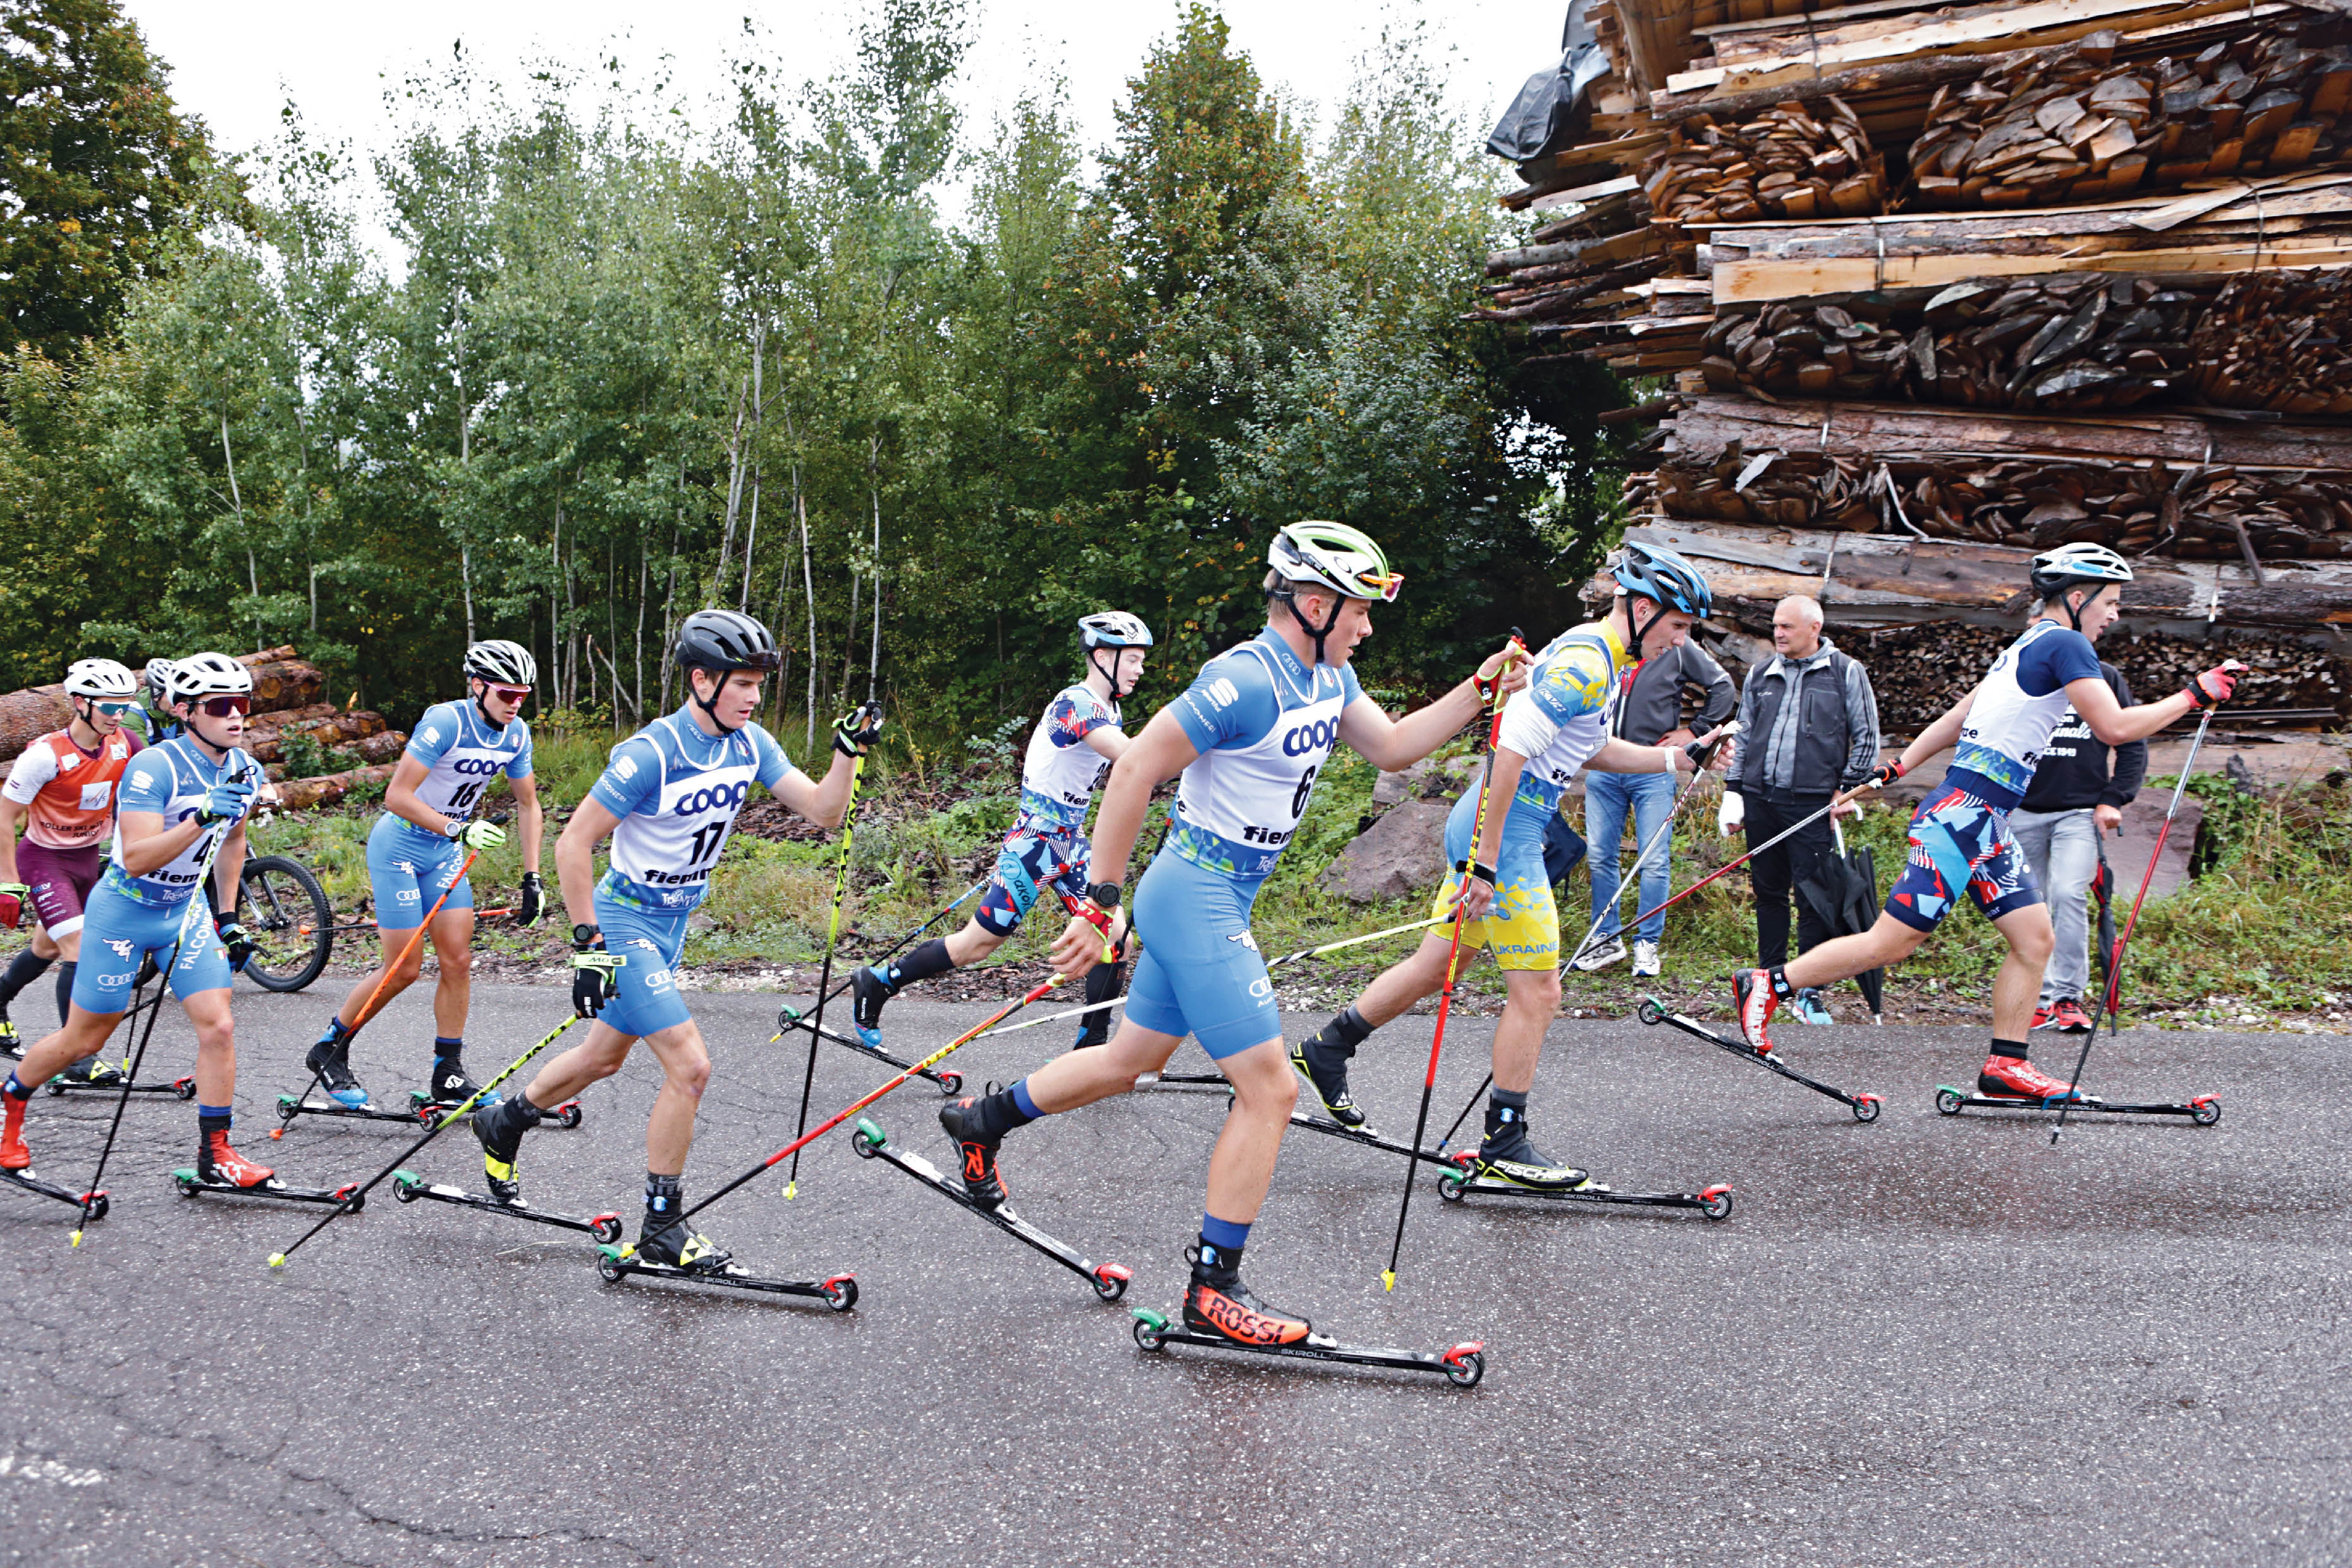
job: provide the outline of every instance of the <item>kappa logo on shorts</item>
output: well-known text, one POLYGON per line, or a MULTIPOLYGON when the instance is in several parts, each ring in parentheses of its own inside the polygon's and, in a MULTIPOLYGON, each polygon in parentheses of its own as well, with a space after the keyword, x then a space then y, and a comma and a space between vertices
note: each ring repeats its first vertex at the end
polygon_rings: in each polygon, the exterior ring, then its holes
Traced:
POLYGON ((657 944, 649 939, 643 937, 628 938, 626 945, 637 947, 650 953, 658 954, 659 950, 657 944))
POLYGON ((1230 942, 1235 942, 1245 946, 1253 952, 1260 951, 1253 931, 1246 929, 1225 938, 1230 942))
POLYGON ((135 954, 134 943, 127 940, 104 939, 104 945, 119 958, 128 961, 132 959, 135 954))

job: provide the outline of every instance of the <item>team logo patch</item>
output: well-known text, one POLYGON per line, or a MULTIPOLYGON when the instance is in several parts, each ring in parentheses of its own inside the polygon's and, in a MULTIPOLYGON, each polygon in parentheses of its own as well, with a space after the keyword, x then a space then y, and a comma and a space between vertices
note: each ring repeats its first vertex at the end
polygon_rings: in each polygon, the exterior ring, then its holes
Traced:
POLYGON ((135 952, 134 944, 128 940, 104 939, 104 945, 119 958, 128 961, 133 958, 135 952))
POLYGON ((1221 709, 1230 705, 1238 700, 1239 694, 1238 689, 1229 679, 1220 677, 1205 687, 1205 694, 1215 706, 1221 709))
POLYGON ((1260 951, 1255 938, 1253 931, 1246 930, 1228 936, 1226 940, 1230 942, 1240 943, 1255 952, 1260 951))
POLYGON ((70 772, 79 767, 83 760, 78 751, 76 753, 63 757, 58 760, 59 773, 70 772))
POLYGON ((427 725, 422 730, 421 738, 428 743, 438 743, 440 739, 436 726, 427 725))
POLYGON ((642 937, 629 938, 626 945, 637 947, 650 953, 658 954, 659 950, 657 944, 649 939, 642 937))
POLYGON ((625 755, 616 756, 613 763, 613 771, 623 780, 633 779, 637 770, 636 765, 632 759, 625 755))

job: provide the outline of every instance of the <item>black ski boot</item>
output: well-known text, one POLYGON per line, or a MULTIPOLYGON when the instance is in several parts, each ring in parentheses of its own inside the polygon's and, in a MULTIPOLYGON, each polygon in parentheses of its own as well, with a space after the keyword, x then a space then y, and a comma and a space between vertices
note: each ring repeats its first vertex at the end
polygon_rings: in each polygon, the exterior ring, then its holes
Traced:
POLYGON ((516 1166, 522 1132, 536 1124, 540 1117, 525 1095, 519 1094, 469 1119, 470 1124, 484 1151, 485 1177, 492 1197, 501 1204, 514 1204, 521 1195, 516 1166))
POLYGON ((978 1207, 992 1212, 1003 1204, 1008 1194, 996 1163, 1003 1132, 989 1132, 978 1097, 967 1097, 944 1103, 939 1111, 941 1127, 959 1148, 961 1176, 966 1194, 978 1207))
POLYGON ((1305 1340, 1312 1330, 1310 1321, 1272 1306, 1256 1298, 1240 1279, 1241 1248, 1220 1248, 1203 1240, 1185 1251, 1192 1271, 1182 1306, 1182 1320, 1187 1327, 1247 1345, 1272 1346, 1292 1344, 1305 1340))
POLYGON ((883 1005, 895 994, 895 988, 874 966, 861 966, 851 973, 853 998, 852 1014, 853 1027, 859 1043, 870 1050, 878 1049, 882 1044, 881 1019, 883 1005))
POLYGON ((1475 1175, 1482 1180, 1543 1192, 1605 1191, 1586 1171, 1559 1163, 1537 1148, 1528 1135, 1525 1107, 1491 1100, 1486 1110, 1486 1129, 1475 1166, 1475 1175))
POLYGON ((6 1006, 0 1004, 0 1056, 12 1060, 21 1060, 25 1047, 25 1043, 16 1026, 8 1019, 6 1006))
POLYGON ((348 1058, 348 1047, 322 1039, 312 1046, 306 1056, 305 1066, 330 1099, 341 1107, 353 1110, 364 1108, 371 1102, 368 1093, 351 1069, 348 1058))
POLYGON ((646 1214, 635 1253, 646 1262, 670 1267, 688 1274, 715 1274, 723 1272, 731 1260, 731 1253, 715 1247, 704 1234, 689 1232, 682 1220, 646 1214))
POLYGON ((96 1054, 72 1063, 57 1075, 59 1081, 69 1084, 97 1087, 117 1086, 122 1081, 123 1072, 115 1064, 104 1061, 96 1054))
POLYGON ((1328 1118, 1344 1127, 1361 1130, 1369 1120, 1353 1100, 1349 1090, 1348 1070, 1358 1044, 1370 1032, 1351 1006, 1313 1035, 1288 1048, 1293 1069, 1305 1078, 1317 1095, 1328 1118))
MULTIPOLYGON (((471 1079, 460 1058, 453 1056, 436 1058, 425 1098, 436 1109, 453 1108, 484 1093, 480 1086, 471 1079)), ((475 1106, 471 1114, 478 1118, 500 1102, 500 1096, 491 1090, 475 1106)))

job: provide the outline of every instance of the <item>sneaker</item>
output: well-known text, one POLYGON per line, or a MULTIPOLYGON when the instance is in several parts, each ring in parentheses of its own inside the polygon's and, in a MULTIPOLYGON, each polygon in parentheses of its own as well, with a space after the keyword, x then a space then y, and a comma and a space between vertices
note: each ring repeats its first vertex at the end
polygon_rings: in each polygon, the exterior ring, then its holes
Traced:
POLYGON ((2032 1028, 2053 1028, 2063 1034, 2078 1035, 2090 1033, 2094 1026, 2094 1018, 2084 1012, 2075 998, 2064 998, 2037 1008, 2032 1028))
POLYGON ((1003 1204, 1008 1194, 996 1162, 1002 1136, 989 1137, 982 1132, 977 1097, 966 1097, 945 1103, 939 1111, 942 1129, 959 1147, 961 1177, 966 1194, 979 1207, 992 1212, 1003 1204))
POLYGON ((1256 1298, 1240 1279, 1237 1255, 1228 1255, 1214 1264, 1204 1262, 1200 1248, 1186 1249, 1193 1269, 1182 1307, 1182 1320, 1188 1328, 1250 1345, 1287 1345, 1304 1341, 1311 1331, 1310 1321, 1272 1306, 1256 1298))
POLYGON ((364 1109, 370 1105, 369 1094, 352 1072, 348 1060, 347 1047, 339 1047, 322 1040, 313 1045, 306 1056, 305 1063, 314 1079, 334 1103, 346 1109, 364 1109))
POLYGON ((1989 1056, 1979 1075, 1978 1089, 1979 1095, 2001 1098, 2020 1098, 2049 1102, 2083 1099, 2079 1091, 2070 1090, 2066 1083, 2049 1075, 2025 1058, 1989 1056))
POLYGON ((518 1101, 504 1101, 482 1114, 469 1118, 469 1124, 484 1152, 486 1180, 491 1197, 502 1204, 513 1204, 520 1199, 520 1181, 515 1169, 522 1132, 529 1125, 517 1111, 518 1101))
POLYGON ((1835 1024, 1834 1016, 1826 1007, 1821 992, 1817 988, 1806 987, 1797 991, 1791 1004, 1792 1014, 1799 1021, 1809 1025, 1824 1026, 1835 1024))
POLYGON ((1612 934, 1589 946, 1572 965, 1577 971, 1589 973, 1600 970, 1624 959, 1627 950, 1620 935, 1612 934))
POLYGON ((682 1221, 672 1218, 656 1227, 656 1215, 646 1215, 635 1253, 645 1261, 665 1265, 689 1274, 722 1273, 731 1261, 731 1253, 716 1247, 707 1237, 698 1232, 689 1232, 682 1221))
POLYGON ((199 1178, 205 1183, 247 1188, 258 1187, 270 1180, 274 1174, 273 1169, 248 1161, 230 1146, 226 1130, 205 1133, 201 1141, 197 1168, 199 1178))
POLYGON ((852 973, 853 1001, 852 1011, 853 1028, 857 1040, 868 1049, 880 1049, 883 1038, 880 1026, 883 1005, 895 994, 894 989, 876 966, 863 966, 852 973))
POLYGON ((1327 1118, 1349 1129, 1362 1129, 1369 1120, 1352 1100, 1349 1085, 1348 1066, 1350 1057, 1318 1033, 1289 1047, 1289 1059, 1296 1072, 1305 1079, 1318 1100, 1327 1118))
POLYGON ((1659 942, 1637 939, 1633 944, 1632 974, 1638 978, 1656 978, 1661 973, 1662 955, 1659 942))
POLYGON ((1607 1191, 1606 1187, 1592 1181, 1587 1171, 1558 1163, 1541 1152, 1522 1131, 1515 1129, 1516 1136, 1505 1143, 1482 1143, 1473 1173, 1478 1178, 1541 1192, 1607 1191))
POLYGON ((1776 984, 1776 970, 1759 969, 1740 971, 1735 977, 1735 1003, 1742 1039, 1760 1054, 1769 1055, 1774 1048, 1768 1033, 1769 1022, 1779 1005, 1784 980, 1776 984))
POLYGON ((118 1085, 123 1080, 123 1073, 119 1067, 92 1054, 70 1065, 57 1075, 59 1081, 79 1085, 104 1087, 118 1085))
POLYGON ((0 1119, 0 1169, 14 1171, 29 1170, 33 1158, 23 1139, 23 1127, 28 1101, 0 1093, 0 1106, 5 1106, 5 1119, 0 1119))

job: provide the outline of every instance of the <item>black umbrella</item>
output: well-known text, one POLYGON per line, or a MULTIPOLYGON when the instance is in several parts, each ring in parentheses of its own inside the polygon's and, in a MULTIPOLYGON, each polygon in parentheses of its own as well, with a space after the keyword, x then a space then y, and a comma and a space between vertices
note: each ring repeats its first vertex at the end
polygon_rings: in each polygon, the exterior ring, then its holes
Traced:
MULTIPOLYGON (((1822 858, 1811 872, 1797 883, 1797 891, 1824 921, 1833 937, 1869 931, 1877 920, 1879 904, 1874 852, 1868 846, 1849 852, 1832 816, 1834 854, 1822 858)), ((1856 983, 1876 1023, 1883 1025, 1884 968, 1875 968, 1855 976, 1856 983)))
POLYGON ((2095 832, 2095 839, 2098 847, 2098 868, 2091 885, 2098 905, 2098 956, 2102 997, 2107 1005, 2111 1020, 2120 1023, 2115 1009, 2119 1004, 2119 998, 2111 994, 2117 937, 2111 900, 2116 881, 2104 852, 2104 837, 2095 832))

